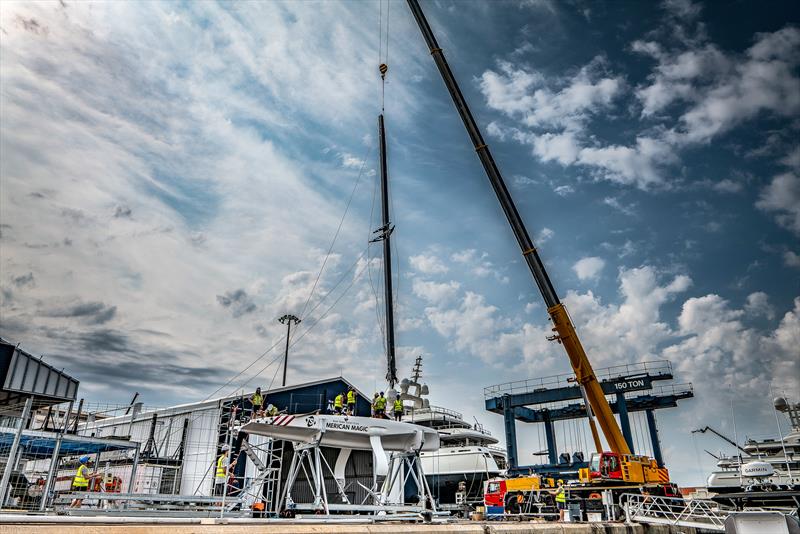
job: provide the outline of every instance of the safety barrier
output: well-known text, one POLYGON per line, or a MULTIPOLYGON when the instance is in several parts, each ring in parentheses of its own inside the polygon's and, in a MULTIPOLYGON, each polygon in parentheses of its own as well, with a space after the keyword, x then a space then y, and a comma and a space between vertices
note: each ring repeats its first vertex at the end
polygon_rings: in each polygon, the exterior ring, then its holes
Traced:
POLYGON ((721 509, 715 501, 695 499, 689 500, 677 498, 654 496, 638 494, 624 494, 620 501, 624 508, 627 522, 635 522, 653 524, 664 524, 724 532, 724 524, 729 512, 721 509))

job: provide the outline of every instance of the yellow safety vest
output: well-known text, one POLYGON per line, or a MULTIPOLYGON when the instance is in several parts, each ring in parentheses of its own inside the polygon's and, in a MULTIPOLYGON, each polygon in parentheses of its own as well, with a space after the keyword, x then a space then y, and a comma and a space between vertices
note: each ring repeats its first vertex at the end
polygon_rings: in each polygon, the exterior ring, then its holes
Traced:
POLYGON ((404 408, 402 401, 398 399, 394 401, 394 412, 402 412, 404 408))
POLYGON ((272 408, 269 409, 268 415, 272 416, 277 415, 278 411, 278 410, 273 404, 272 408))
POLYGON ((386 406, 386 398, 384 397, 378 397, 375 402, 375 409, 378 410, 384 410, 386 406))
POLYGON ((556 493, 555 500, 556 502, 561 503, 566 503, 566 493, 564 489, 563 488, 559 488, 556 493))
POLYGON ((254 407, 260 407, 263 403, 263 399, 262 395, 258 394, 254 394, 251 399, 251 403, 252 403, 254 407))
POLYGON ((347 400, 348 404, 355 404, 356 402, 356 396, 354 391, 348 391, 347 396, 347 400))
POLYGON ((216 465, 215 478, 225 480, 226 476, 226 472, 224 463, 226 454, 221 454, 217 460, 216 465))
POLYGON ((343 406, 343 396, 344 395, 340 394, 335 397, 335 401, 334 406, 336 408, 342 408, 343 406))
POLYGON ((86 465, 81 464, 78 468, 75 476, 73 479, 72 485, 75 487, 86 488, 88 487, 89 481, 86 475, 86 470, 88 469, 86 465))

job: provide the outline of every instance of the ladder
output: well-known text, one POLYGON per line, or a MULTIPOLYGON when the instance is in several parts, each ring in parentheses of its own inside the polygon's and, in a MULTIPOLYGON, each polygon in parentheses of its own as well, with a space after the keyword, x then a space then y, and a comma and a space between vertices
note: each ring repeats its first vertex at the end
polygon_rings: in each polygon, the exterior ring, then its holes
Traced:
POLYGON ((269 443, 262 446, 254 447, 245 438, 241 445, 241 449, 256 468, 258 473, 249 483, 246 492, 254 502, 262 498, 265 504, 265 512, 269 509, 271 514, 277 515, 278 511, 282 463, 284 441, 271 439, 269 443), (266 461, 262 461, 257 453, 265 451, 266 446, 266 461))
POLYGON ((282 480, 282 464, 285 442, 284 440, 279 440, 271 439, 270 444, 269 453, 270 471, 266 481, 264 492, 264 499, 266 506, 271 508, 271 512, 276 518, 279 514, 281 484, 282 480))

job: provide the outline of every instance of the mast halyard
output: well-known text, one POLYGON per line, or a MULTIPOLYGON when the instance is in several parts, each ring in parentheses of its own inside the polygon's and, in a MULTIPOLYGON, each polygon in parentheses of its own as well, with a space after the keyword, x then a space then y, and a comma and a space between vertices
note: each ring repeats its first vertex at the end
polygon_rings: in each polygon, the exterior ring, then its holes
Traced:
POLYGON ((387 365, 386 378, 392 390, 398 381, 396 367, 394 321, 393 316, 393 298, 391 248, 391 234, 394 228, 391 224, 389 216, 389 197, 386 143, 384 121, 384 116, 380 113, 378 123, 379 129, 380 162, 381 184, 382 218, 382 226, 374 233, 379 233, 375 240, 383 240, 383 251, 385 303, 386 337, 387 365))

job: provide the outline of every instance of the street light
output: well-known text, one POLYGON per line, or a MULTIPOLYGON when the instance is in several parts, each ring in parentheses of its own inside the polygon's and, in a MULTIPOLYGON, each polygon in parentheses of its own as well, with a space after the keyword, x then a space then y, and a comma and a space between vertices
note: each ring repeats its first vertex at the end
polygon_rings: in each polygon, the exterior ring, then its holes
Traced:
POLYGON ((286 381, 288 361, 288 355, 291 327, 292 323, 298 324, 302 321, 295 316, 290 314, 286 314, 277 320, 282 324, 287 324, 287 330, 285 350, 283 373, 283 377, 282 386, 286 387, 286 381))

